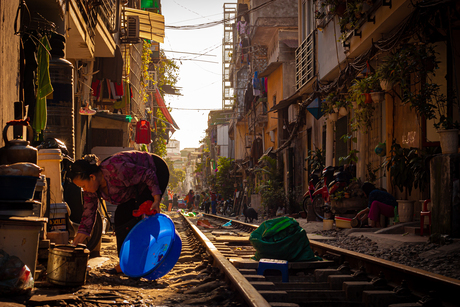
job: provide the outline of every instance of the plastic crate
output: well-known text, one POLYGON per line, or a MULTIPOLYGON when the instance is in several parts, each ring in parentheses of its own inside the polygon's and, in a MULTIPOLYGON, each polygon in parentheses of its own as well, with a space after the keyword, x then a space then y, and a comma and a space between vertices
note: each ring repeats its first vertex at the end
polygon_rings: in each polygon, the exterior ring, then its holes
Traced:
POLYGON ((0 176, 0 200, 29 200, 33 198, 35 190, 38 177, 28 176, 0 176))

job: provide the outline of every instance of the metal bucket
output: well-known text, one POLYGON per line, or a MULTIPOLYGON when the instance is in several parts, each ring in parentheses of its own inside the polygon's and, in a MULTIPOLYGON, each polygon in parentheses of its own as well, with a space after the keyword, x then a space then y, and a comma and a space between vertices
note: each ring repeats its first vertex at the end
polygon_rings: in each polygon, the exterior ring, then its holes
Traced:
POLYGON ((83 244, 78 244, 76 247, 71 245, 55 245, 54 243, 50 244, 48 261, 47 272, 47 278, 50 283, 63 286, 80 286, 85 284, 87 264, 90 252, 83 244))

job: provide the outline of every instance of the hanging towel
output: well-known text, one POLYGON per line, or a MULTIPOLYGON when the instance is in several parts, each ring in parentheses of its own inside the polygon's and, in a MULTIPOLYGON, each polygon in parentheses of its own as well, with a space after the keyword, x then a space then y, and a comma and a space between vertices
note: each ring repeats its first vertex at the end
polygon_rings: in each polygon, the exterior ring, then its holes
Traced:
POLYGON ((124 80, 123 83, 124 87, 124 91, 125 95, 119 100, 114 103, 114 108, 117 109, 121 109, 125 107, 130 104, 130 101, 131 97, 129 89, 130 89, 130 83, 124 80))
POLYGON ((100 89, 100 87, 101 81, 96 79, 93 81, 92 82, 92 86, 91 84, 92 92, 92 96, 97 97, 99 97, 100 89))
POLYGON ((123 82, 119 83, 115 83, 115 87, 116 95, 122 97, 124 95, 123 82))
POLYGON ((38 134, 40 134, 42 130, 44 130, 46 126, 47 117, 47 113, 46 96, 53 92, 53 88, 50 80, 49 67, 49 51, 51 48, 49 44, 48 40, 45 35, 40 41, 38 48, 38 53, 37 60, 38 64, 37 83, 37 91, 35 111, 32 126, 35 130, 36 135, 35 136, 38 141, 38 134))

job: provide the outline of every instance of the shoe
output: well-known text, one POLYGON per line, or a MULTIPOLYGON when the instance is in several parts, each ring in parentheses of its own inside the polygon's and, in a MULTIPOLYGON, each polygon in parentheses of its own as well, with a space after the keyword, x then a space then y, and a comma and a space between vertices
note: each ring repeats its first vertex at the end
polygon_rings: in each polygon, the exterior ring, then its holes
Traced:
POLYGON ((119 274, 123 273, 121 269, 119 263, 118 265, 112 268, 104 270, 105 273, 112 274, 119 274))
POLYGON ((97 111, 95 110, 83 108, 80 108, 79 113, 79 114, 84 115, 93 115, 97 113, 97 111))

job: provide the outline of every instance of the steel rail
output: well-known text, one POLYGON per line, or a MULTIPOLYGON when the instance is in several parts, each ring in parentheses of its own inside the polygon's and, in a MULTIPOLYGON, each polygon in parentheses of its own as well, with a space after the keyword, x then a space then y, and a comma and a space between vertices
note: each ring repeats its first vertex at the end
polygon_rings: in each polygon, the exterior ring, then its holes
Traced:
POLYGON ((451 297, 453 293, 460 293, 460 280, 455 279, 444 276, 393 262, 383 259, 351 251, 319 242, 314 240, 310 240, 310 245, 312 249, 320 255, 324 255, 329 253, 333 255, 341 255, 341 262, 348 261, 351 267, 364 267, 368 274, 377 276, 382 272, 389 283, 399 286, 404 279, 411 290, 423 293, 427 293, 430 291, 436 291, 441 297, 446 298, 451 297))
POLYGON ((212 257, 214 261, 213 265, 217 266, 231 282, 231 283, 242 296, 247 304, 252 307, 269 307, 271 306, 263 297, 249 282, 218 250, 214 245, 199 229, 196 225, 184 216, 183 217, 188 224, 198 238, 206 248, 206 249, 212 257))
MULTIPOLYGON (((460 293, 460 280, 455 279, 408 266, 383 259, 340 248, 310 239, 310 246, 315 252, 321 256, 340 257, 340 263, 347 261, 352 268, 364 268, 366 272, 369 276, 378 276, 382 272, 389 285, 398 286, 404 281, 412 292, 419 294, 425 294, 434 291, 445 300, 457 304, 457 300, 453 299, 453 293, 460 293)), ((244 228, 252 227, 254 230, 259 226, 245 223, 237 220, 232 220, 235 228, 237 223, 244 228)), ((223 216, 208 215, 210 217, 226 221, 231 220, 223 216)))

